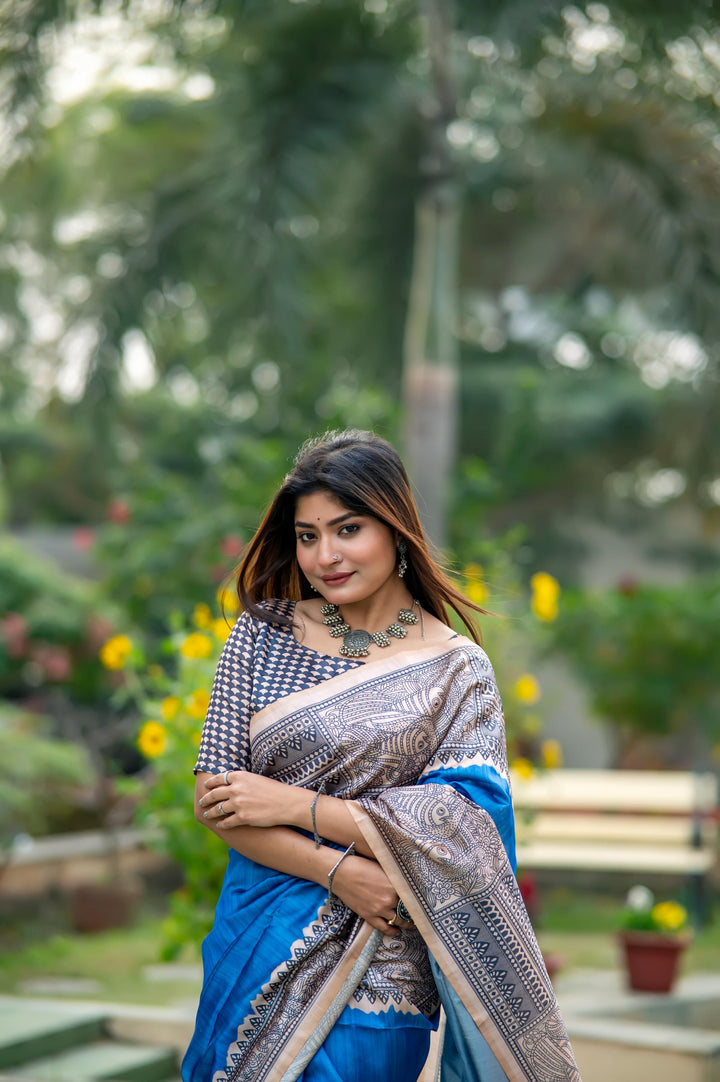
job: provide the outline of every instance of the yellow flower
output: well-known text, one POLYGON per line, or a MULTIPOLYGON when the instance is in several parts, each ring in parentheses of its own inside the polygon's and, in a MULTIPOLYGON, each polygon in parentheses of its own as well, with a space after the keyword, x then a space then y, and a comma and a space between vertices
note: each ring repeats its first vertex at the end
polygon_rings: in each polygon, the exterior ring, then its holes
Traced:
POLYGON ((557 598, 560 593, 560 587, 558 581, 552 576, 544 572, 538 572, 532 576, 530 582, 533 592, 544 594, 557 598))
POLYGON ((166 733, 163 725, 155 721, 147 721, 142 727, 138 735, 137 741, 137 745, 142 754, 147 758, 154 758, 162 754, 165 748, 166 742, 166 733))
POLYGON ((516 697, 523 703, 528 705, 532 705, 539 701, 541 694, 540 686, 535 677, 527 673, 520 676, 516 682, 514 689, 516 697))
POLYGON ((221 611, 229 615, 234 615, 238 613, 240 607, 240 603, 237 595, 233 588, 228 584, 224 584, 217 593, 217 598, 221 607, 221 611))
POLYGON ((213 644, 211 639, 206 635, 199 632, 192 632, 184 641, 180 647, 180 652, 185 658, 194 659, 209 657, 213 649, 213 644))
POLYGON ((544 622, 550 622, 556 619, 558 614, 558 601, 560 593, 560 585, 554 577, 544 572, 537 572, 530 580, 533 593, 531 601, 531 609, 538 619, 544 622))
POLYGON ((209 693, 203 689, 196 689, 188 698, 186 702, 186 707, 189 715, 196 719, 204 719, 209 705, 210 697, 209 693))
POLYGON ((120 670, 125 666, 132 650, 132 642, 126 635, 117 635, 105 642, 100 651, 100 660, 105 667, 112 670, 120 670))
POLYGON ((512 761, 511 768, 518 778, 523 781, 531 779, 536 772, 534 766, 527 758, 519 757, 512 761))
POLYGON ((229 636, 230 632, 232 629, 232 623, 228 624, 224 618, 219 618, 212 621, 212 631, 216 638, 221 642, 225 642, 229 636))
POLYGON ((160 706, 160 711, 165 721, 172 722, 177 715, 181 706, 181 700, 176 696, 168 696, 161 701, 160 706))
POLYGON ((535 594, 531 600, 531 608, 535 616, 542 622, 552 622, 557 618, 558 612, 558 605, 557 598, 551 595, 539 594, 535 594))
POLYGON ((548 769, 556 769, 562 766, 563 760, 563 755, 560 743, 554 739, 547 739, 541 743, 541 754, 544 767, 548 769))
POLYGON ((685 908, 678 903, 671 901, 657 903, 651 910, 651 917, 656 924, 663 931, 671 932, 680 930, 686 922, 687 918, 687 912, 685 908))
POLYGON ((483 582, 471 580, 465 585, 465 594, 469 600, 478 605, 483 605, 487 598, 488 590, 483 582))
POLYGON ((210 607, 206 603, 196 604, 193 614, 193 622, 195 626, 201 629, 206 629, 211 626, 213 618, 210 607))

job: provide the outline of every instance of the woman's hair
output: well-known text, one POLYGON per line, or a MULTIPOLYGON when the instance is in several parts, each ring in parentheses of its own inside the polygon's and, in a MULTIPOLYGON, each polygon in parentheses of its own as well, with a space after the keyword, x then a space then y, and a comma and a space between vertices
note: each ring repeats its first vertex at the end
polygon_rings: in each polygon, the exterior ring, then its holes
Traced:
POLYGON ((373 433, 359 430, 330 431, 303 445, 249 545, 237 570, 237 592, 243 609, 262 620, 290 626, 291 619, 261 607, 260 602, 274 598, 301 600, 314 595, 297 562, 294 523, 298 499, 317 491, 326 491, 351 512, 379 519, 407 543, 407 571, 404 579, 409 591, 425 610, 449 625, 448 607, 457 612, 475 642, 479 642, 479 631, 465 610, 485 611, 467 599, 455 587, 434 558, 422 528, 406 471, 398 454, 390 443, 373 433))

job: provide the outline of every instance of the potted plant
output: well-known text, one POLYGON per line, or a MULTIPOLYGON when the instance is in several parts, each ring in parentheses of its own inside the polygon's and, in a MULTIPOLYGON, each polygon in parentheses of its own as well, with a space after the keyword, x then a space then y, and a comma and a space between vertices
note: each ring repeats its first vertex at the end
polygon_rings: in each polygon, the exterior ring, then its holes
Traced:
POLYGON ((678 971, 680 958, 690 941, 690 933, 685 930, 687 922, 687 912, 683 906, 672 900, 656 902, 652 891, 643 886, 635 886, 628 893, 622 915, 622 927, 618 934, 623 953, 628 987, 633 990, 650 992, 667 993, 672 990, 678 971))

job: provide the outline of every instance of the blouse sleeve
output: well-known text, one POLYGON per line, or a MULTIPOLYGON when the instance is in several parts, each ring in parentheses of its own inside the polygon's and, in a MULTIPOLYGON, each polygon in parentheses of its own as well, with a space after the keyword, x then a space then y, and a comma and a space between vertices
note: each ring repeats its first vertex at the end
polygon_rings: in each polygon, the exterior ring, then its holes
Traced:
POLYGON ((195 772, 221 773, 227 770, 249 769, 249 727, 252 697, 252 666, 254 647, 254 624, 248 613, 243 613, 234 626, 224 647, 217 666, 207 713, 203 728, 195 772))

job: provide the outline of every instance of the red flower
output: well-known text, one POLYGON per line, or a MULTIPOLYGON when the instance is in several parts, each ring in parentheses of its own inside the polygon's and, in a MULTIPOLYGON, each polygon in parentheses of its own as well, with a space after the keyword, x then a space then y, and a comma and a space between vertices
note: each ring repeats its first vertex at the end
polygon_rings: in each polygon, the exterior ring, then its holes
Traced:
POLYGON ((22 614, 15 612, 8 612, 0 620, 0 637, 4 643, 8 655, 13 658, 20 658, 25 654, 27 647, 27 621, 22 614))
POLYGON ((41 643, 33 649, 33 658, 42 669, 47 679, 57 682, 64 682, 70 677, 72 670, 72 659, 70 653, 65 647, 53 644, 41 643))
POLYGON ((244 539, 239 535, 231 534, 223 537, 220 544, 222 554, 229 559, 237 558, 241 553, 244 547, 244 539))
POLYGON ((108 520, 116 524, 122 525, 126 524, 130 521, 132 516, 129 504, 124 498, 115 497, 109 503, 107 509, 107 516, 108 520))
POLYGON ((92 614, 88 619, 86 627, 86 642, 93 654, 97 653, 102 645, 113 635, 115 629, 111 621, 102 615, 92 614))
POLYGON ((93 530, 88 527, 79 527, 73 532, 72 539, 72 545, 81 551, 86 551, 92 548, 95 542, 95 535, 93 530))

